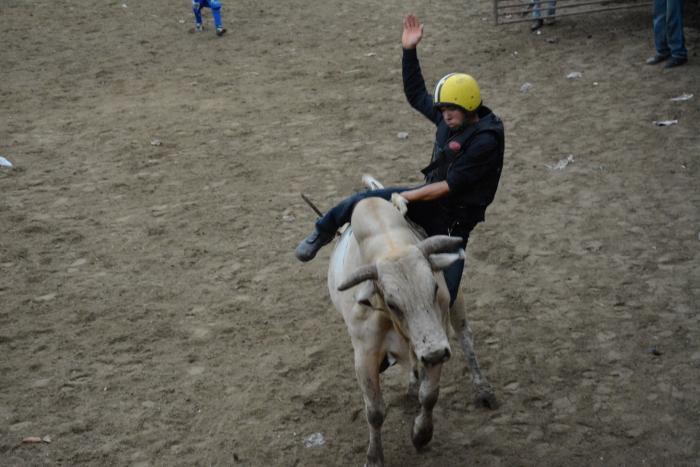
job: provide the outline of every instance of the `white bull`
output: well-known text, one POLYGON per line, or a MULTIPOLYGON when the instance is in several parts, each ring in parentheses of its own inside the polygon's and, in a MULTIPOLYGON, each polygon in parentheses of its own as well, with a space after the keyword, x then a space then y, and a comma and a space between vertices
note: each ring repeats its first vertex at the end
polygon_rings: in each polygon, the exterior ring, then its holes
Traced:
POLYGON ((363 394, 370 435, 366 466, 384 466, 381 429, 386 414, 380 387, 380 373, 387 365, 395 362, 408 371, 408 394, 417 395, 422 409, 412 425, 412 442, 417 449, 431 441, 433 431, 432 410, 437 401, 442 363, 449 359, 451 352, 447 336, 448 320, 458 335, 470 369, 477 394, 477 402, 495 409, 496 400, 491 386, 482 375, 473 349, 471 331, 466 319, 464 301, 460 292, 453 306, 449 308, 449 295, 442 270, 463 257, 463 251, 454 254, 462 239, 445 236, 435 236, 422 240, 392 204, 380 198, 368 198, 358 203, 353 212, 351 225, 340 238, 331 256, 328 275, 328 284, 332 302, 343 316, 353 344, 356 375, 363 394))

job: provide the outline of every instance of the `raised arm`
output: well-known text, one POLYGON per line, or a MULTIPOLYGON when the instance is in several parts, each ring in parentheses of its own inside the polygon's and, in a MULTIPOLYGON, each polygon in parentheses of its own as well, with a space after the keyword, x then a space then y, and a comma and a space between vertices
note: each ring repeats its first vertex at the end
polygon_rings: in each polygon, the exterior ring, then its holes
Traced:
POLYGON ((414 15, 407 15, 403 21, 402 45, 403 49, 402 68, 404 91, 407 99, 411 106, 420 112, 435 124, 439 123, 441 115, 433 106, 432 97, 428 92, 421 72, 416 48, 423 35, 423 26, 414 15))

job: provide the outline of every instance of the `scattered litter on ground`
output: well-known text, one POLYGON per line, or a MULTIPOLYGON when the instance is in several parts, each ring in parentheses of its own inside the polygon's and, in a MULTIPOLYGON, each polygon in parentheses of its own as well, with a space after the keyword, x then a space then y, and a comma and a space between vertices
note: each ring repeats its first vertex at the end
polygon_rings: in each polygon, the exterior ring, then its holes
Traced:
POLYGON ((523 93, 527 92, 533 87, 532 83, 526 82, 520 87, 520 92, 524 92, 523 93))
POLYGON ((650 349, 650 353, 655 356, 661 356, 662 354, 663 353, 656 348, 657 347, 653 347, 650 349))
POLYGON ((574 162, 574 157, 571 153, 568 157, 559 161, 554 165, 545 164, 545 165, 549 170, 562 170, 568 166, 569 164, 574 162))
POLYGON ((582 73, 577 71, 573 71, 575 72, 570 72, 570 73, 566 75, 566 78, 571 80, 580 78, 582 77, 582 73))
POLYGON ((0 167, 9 167, 9 168, 13 167, 13 165, 10 161, 5 158, 1 156, 0 157, 0 167))
POLYGON ((184 24, 185 22, 185 20, 184 19, 180 19, 178 22, 180 23, 178 24, 184 24))
POLYGON ((26 437, 22 439, 22 443, 27 444, 37 443, 41 443, 42 441, 40 437, 30 436, 31 437, 26 437))
POLYGON ((657 126, 669 126, 674 125, 678 123, 678 120, 676 119, 674 120, 670 120, 654 121, 653 124, 657 126))
POLYGON ((372 52, 368 52, 370 53, 366 53, 365 56, 367 57, 371 57, 376 56, 376 53, 372 52))
POLYGON ((153 146, 160 146, 162 144, 160 139, 155 138, 157 139, 152 139, 150 143, 153 146))
POLYGON ((681 95, 670 99, 672 101, 676 102, 680 101, 684 101, 692 99, 694 95, 693 94, 689 94, 685 93, 681 95))
POLYGON ((545 39, 547 40, 545 41, 552 44, 558 43, 558 38, 554 37, 553 37, 545 39))
POLYGON ((408 138, 408 132, 398 132, 397 134, 397 138, 400 139, 404 140, 408 138))
POLYGON ((47 435, 43 437, 33 436, 29 436, 22 439, 21 443, 24 444, 33 444, 44 443, 48 444, 52 442, 51 436, 47 435))
POLYGON ((536 33, 537 35, 541 35, 542 33, 542 31, 541 30, 537 30, 536 33))
MULTIPOLYGON (((35 436, 29 436, 22 439, 21 443, 26 444, 33 444, 45 442, 41 437, 35 436)), ((49 439, 48 443, 49 441, 50 443, 50 437, 49 439)))
POLYGON ((597 82, 593 82, 593 86, 597 86, 600 84, 597 82))
POLYGON ((318 432, 312 434, 304 439, 304 446, 307 448, 321 446, 325 444, 325 439, 322 433, 318 432))
POLYGON ((293 222, 295 221, 295 217, 293 213, 288 209, 284 211, 282 215, 282 218, 284 222, 293 222))

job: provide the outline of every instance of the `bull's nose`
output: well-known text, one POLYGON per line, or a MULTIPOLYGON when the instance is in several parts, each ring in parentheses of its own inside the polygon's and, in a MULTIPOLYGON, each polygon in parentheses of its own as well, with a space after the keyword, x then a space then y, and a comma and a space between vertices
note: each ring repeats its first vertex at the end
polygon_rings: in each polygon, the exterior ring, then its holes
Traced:
POLYGON ((421 357, 423 364, 427 366, 431 366, 443 363, 447 361, 451 357, 451 353, 449 348, 445 347, 446 348, 440 348, 426 354, 421 357))

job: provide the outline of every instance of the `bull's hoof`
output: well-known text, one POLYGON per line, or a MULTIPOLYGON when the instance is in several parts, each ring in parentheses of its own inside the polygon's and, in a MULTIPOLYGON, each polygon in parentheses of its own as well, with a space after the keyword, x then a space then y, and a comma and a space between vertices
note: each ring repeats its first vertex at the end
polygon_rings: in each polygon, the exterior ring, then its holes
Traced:
POLYGON ((364 467, 384 467, 384 463, 383 459, 379 459, 371 461, 368 458, 368 460, 364 465, 364 467))
POLYGON ((492 388, 485 389, 479 390, 474 402, 477 407, 481 407, 493 410, 498 409, 499 405, 492 388))
POLYGON ((432 438, 433 434, 433 426, 426 427, 416 432, 415 425, 412 431, 412 442, 415 448, 419 450, 429 443, 432 438))
POLYGON ((367 453, 367 462, 365 463, 365 467, 384 467, 384 460, 383 451, 379 450, 380 451, 373 451, 370 449, 367 453))

